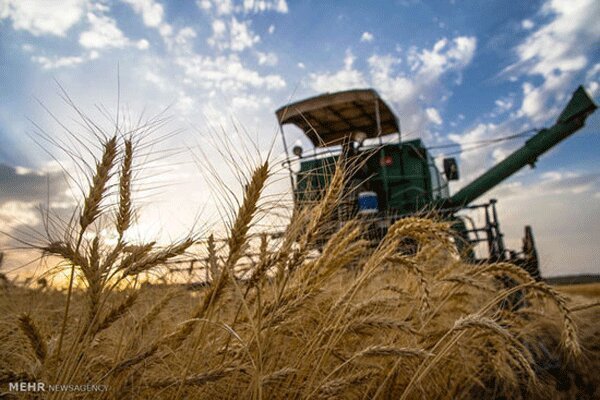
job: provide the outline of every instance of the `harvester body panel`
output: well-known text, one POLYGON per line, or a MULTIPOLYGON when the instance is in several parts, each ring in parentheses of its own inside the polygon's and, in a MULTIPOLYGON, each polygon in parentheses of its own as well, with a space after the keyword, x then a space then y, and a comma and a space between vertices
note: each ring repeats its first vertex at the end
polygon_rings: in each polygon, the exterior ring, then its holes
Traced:
MULTIPOLYGON (((443 175, 439 173, 434 161, 420 139, 405 142, 386 144, 363 150, 358 154, 354 164, 362 165, 351 178, 350 186, 360 186, 362 190, 374 191, 377 195, 380 210, 388 210, 394 214, 401 215, 412 213, 448 196, 448 185, 443 175)), ((327 157, 302 160, 296 176, 295 197, 297 207, 302 207, 313 201, 318 201, 326 188, 335 170, 335 166, 340 154, 327 157)))

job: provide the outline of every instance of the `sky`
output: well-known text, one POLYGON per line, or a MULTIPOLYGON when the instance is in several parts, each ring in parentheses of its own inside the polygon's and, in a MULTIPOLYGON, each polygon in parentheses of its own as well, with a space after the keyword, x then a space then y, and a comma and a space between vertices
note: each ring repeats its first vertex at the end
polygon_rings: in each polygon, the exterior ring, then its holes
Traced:
MULTIPOLYGON (((198 219, 214 220, 223 209, 198 158, 210 161, 227 185, 236 181, 218 150, 219 136, 230 136, 232 146, 254 146, 243 142, 251 137, 264 157, 275 142, 274 155, 282 154, 274 111, 285 103, 329 91, 374 87, 399 116, 403 138, 421 138, 430 146, 456 142, 465 151, 471 142, 514 134, 531 128, 551 126, 577 86, 582 84, 598 104, 600 92, 600 2, 589 0, 550 0, 519 2, 441 1, 376 1, 208 0, 186 1, 135 0, 0 0, 0 223, 4 232, 17 235, 42 225, 37 205, 48 202, 56 210, 70 210, 77 192, 62 179, 61 167, 71 168, 64 153, 41 140, 40 131, 52 138, 65 138, 65 131, 57 121, 86 136, 72 111, 61 97, 61 86, 81 109, 108 127, 117 110, 132 119, 164 112, 172 117, 164 128, 169 137, 155 148, 166 156, 153 158, 148 181, 160 189, 141 199, 145 216, 137 226, 139 236, 180 236, 198 219)), ((526 168, 482 198, 498 198, 501 225, 510 247, 519 248, 524 224, 533 225, 544 276, 600 272, 597 254, 600 231, 600 111, 589 118, 586 127, 539 159, 535 169, 526 168)), ((450 187, 453 193, 523 143, 518 140, 458 153, 461 180, 450 187)), ((287 129, 288 143, 309 144, 298 131, 287 129)), ((273 185, 280 191, 290 190, 283 178, 273 185)), ((9 252, 7 262, 17 266, 18 255, 9 252)), ((434 152, 439 163, 445 154, 440 150, 434 152)))

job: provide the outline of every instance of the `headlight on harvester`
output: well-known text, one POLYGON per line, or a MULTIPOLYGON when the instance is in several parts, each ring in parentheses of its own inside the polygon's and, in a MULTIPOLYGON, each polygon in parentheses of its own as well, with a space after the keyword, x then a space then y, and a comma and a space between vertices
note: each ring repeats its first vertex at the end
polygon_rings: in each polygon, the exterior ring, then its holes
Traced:
POLYGON ((293 154, 300 158, 302 156, 303 150, 301 146, 295 145, 292 150, 293 154))

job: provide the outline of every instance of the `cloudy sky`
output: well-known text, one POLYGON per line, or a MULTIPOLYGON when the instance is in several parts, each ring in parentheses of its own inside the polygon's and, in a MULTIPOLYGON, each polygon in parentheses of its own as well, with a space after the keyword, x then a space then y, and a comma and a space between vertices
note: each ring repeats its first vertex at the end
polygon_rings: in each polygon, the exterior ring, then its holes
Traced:
MULTIPOLYGON (((59 94, 61 84, 81 109, 103 122, 117 110, 117 97, 131 119, 167 110, 172 119, 164 131, 177 132, 156 148, 173 150, 176 154, 158 161, 154 186, 164 188, 151 195, 144 212, 152 216, 140 229, 143 234, 181 235, 201 208, 209 220, 218 205, 195 160, 200 153, 221 171, 218 154, 206 144, 221 131, 234 139, 255 138, 262 153, 267 151, 277 129, 273 111, 284 103, 324 92, 361 87, 374 87, 398 114, 405 139, 421 137, 431 145, 459 143, 467 150, 469 142, 513 134, 531 128, 551 125, 575 88, 582 83, 597 102, 600 92, 600 2, 592 0, 552 0, 523 2, 439 1, 349 1, 341 2, 274 0, 200 0, 194 1, 126 0, 0 0, 0 230, 11 233, 22 232, 27 226, 40 227, 37 205, 49 201, 55 209, 69 209, 73 193, 61 178, 59 162, 68 165, 65 155, 51 146, 34 144, 40 131, 58 139, 65 132, 52 118, 81 129, 59 94)), ((584 129, 542 158, 535 169, 526 169, 486 196, 499 198, 502 224, 509 244, 518 248, 524 223, 533 225, 545 275, 600 272, 597 254, 600 231, 600 112, 594 114, 584 129)), ((461 181, 451 187, 455 190, 519 146, 520 141, 460 153, 461 181)), ((299 133, 289 129, 290 140, 305 143, 299 133)))

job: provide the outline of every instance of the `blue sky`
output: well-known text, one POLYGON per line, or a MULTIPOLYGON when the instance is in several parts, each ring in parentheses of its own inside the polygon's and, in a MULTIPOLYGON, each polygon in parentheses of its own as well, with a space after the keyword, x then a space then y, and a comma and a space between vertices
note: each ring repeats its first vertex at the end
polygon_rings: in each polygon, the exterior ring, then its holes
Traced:
MULTIPOLYGON (((58 81, 84 110, 94 113, 94 105, 103 104, 110 110, 116 110, 117 74, 121 82, 121 104, 132 114, 158 112, 168 105, 173 119, 169 128, 182 131, 163 145, 168 148, 200 145, 219 127, 232 132, 232 119, 260 141, 261 151, 266 151, 277 127, 273 111, 288 101, 324 92, 359 87, 374 87, 397 112, 405 137, 420 137, 432 145, 451 142, 463 143, 512 134, 532 127, 550 126, 576 87, 582 83, 597 102, 600 94, 600 3, 592 0, 554 0, 519 2, 443 1, 351 1, 221 0, 176 1, 142 0, 100 1, 88 0, 36 1, 0 0, 0 165, 6 167, 0 181, 0 217, 10 229, 40 223, 34 212, 41 192, 27 187, 39 184, 39 174, 56 172, 56 163, 26 135, 35 131, 32 120, 48 133, 60 138, 61 130, 38 103, 38 99, 61 120, 70 121, 73 116, 58 95, 58 81)), ((533 224, 542 257, 542 272, 551 275, 582 272, 600 272, 596 253, 600 222, 600 156, 598 151, 600 112, 595 113, 581 131, 543 157, 535 170, 524 170, 488 195, 500 198, 502 223, 510 244, 518 247, 523 224, 533 224)), ((149 208, 157 227, 175 236, 198 210, 198 204, 208 204, 208 214, 218 203, 201 182, 202 171, 190 167, 194 150, 177 156, 186 166, 164 163, 160 179, 171 183, 168 193, 158 193, 156 204, 149 208)), ((463 179, 451 189, 455 190, 519 146, 518 141, 464 153, 459 157, 463 179)), ((56 205, 67 207, 67 197, 63 187, 52 192, 56 205)), ((290 130, 290 140, 306 143, 298 133, 290 130)), ((219 165, 219 157, 208 151, 212 164, 219 165)))

